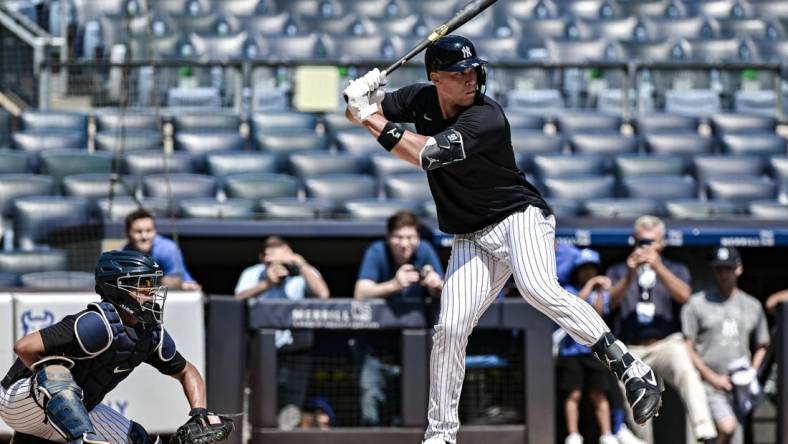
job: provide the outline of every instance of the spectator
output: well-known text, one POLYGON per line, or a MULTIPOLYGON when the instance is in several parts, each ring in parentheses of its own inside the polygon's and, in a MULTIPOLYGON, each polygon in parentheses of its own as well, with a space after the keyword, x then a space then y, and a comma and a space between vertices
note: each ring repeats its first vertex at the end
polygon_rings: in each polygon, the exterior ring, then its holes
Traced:
POLYGON ((178 288, 182 290, 192 291, 201 289, 201 285, 197 283, 187 270, 182 253, 176 244, 171 240, 157 233, 155 220, 152 214, 143 209, 139 209, 127 215, 125 221, 125 229, 127 242, 123 249, 127 251, 132 250, 148 255, 157 261, 162 268, 164 275, 163 284, 171 288, 178 288))
POLYGON ((760 302, 737 287, 737 281, 744 269, 738 252, 735 248, 721 247, 716 249, 711 264, 714 276, 714 286, 694 295, 683 308, 681 313, 683 331, 692 361, 702 377, 707 398, 718 433, 718 444, 744 444, 742 421, 749 413, 747 397, 739 398, 734 405, 734 385, 746 387, 747 392, 765 355, 769 337, 765 315, 760 302), (740 370, 740 362, 744 368, 740 370))
MULTIPOLYGON (((262 299, 288 299, 292 301, 304 300, 309 294, 322 299, 329 299, 329 289, 321 274, 300 255, 294 252, 283 238, 276 236, 270 236, 265 241, 259 256, 260 263, 246 268, 241 274, 235 288, 235 298, 248 300, 251 305, 262 299)), ((290 430, 299 426, 302 421, 302 412, 304 408, 312 365, 312 348, 313 336, 310 330, 291 331, 287 330, 277 330, 275 337, 276 346, 280 353, 280 363, 277 375, 278 388, 285 396, 280 396, 278 424, 281 429, 290 430)))
POLYGON ((788 288, 777 292, 769 296, 766 301, 766 309, 769 314, 773 315, 776 313, 778 305, 784 302, 788 302, 788 288))
MULTIPOLYGON (((586 388, 594 408, 601 435, 599 439, 599 444, 618 444, 618 440, 612 435, 610 409, 606 393, 609 389, 611 380, 609 370, 592 355, 591 349, 573 340, 570 336, 566 335, 559 344, 559 355, 556 362, 558 389, 565 396, 564 405, 568 434, 564 444, 583 444, 583 438, 579 431, 579 415, 581 396, 586 388)), ((608 312, 610 278, 600 274, 600 258, 598 252, 588 249, 583 249, 575 256, 569 276, 569 284, 564 286, 566 290, 591 304, 601 316, 608 312)))
MULTIPOLYGON (((443 267, 435 250, 427 242, 421 242, 418 230, 419 220, 412 212, 402 210, 392 215, 387 222, 387 235, 385 241, 376 241, 367 248, 362 261, 354 291, 354 298, 360 300, 382 298, 395 313, 401 310, 403 301, 422 301, 430 297, 439 297, 443 283, 443 267)), ((371 333, 359 333, 355 339, 355 352, 360 362, 361 414, 361 425, 376 426, 381 423, 380 406, 386 402, 387 378, 397 376, 401 370, 395 362, 399 341, 399 331, 382 331, 371 333)))
POLYGON ((713 442, 717 436, 706 399, 702 382, 693 365, 681 334, 680 313, 681 306, 688 301, 691 293, 690 274, 686 266, 662 257, 665 244, 665 225, 659 218, 646 215, 637 219, 634 225, 635 248, 624 262, 611 266, 607 273, 613 284, 610 290, 610 310, 618 310, 614 318, 614 325, 621 340, 625 342, 634 355, 638 356, 679 393, 685 404, 695 438, 704 442, 713 442))

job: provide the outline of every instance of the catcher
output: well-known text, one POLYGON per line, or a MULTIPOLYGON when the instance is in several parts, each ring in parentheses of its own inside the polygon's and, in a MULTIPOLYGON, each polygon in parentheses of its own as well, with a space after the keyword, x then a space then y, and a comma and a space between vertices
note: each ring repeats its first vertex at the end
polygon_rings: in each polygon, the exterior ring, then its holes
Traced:
POLYGON ((60 322, 26 336, 15 343, 14 350, 18 357, 0 384, 0 416, 15 432, 13 443, 51 441, 84 444, 124 443, 143 444, 158 442, 158 437, 150 437, 142 426, 101 403, 102 399, 137 367, 144 362, 179 381, 191 408, 188 421, 179 428, 174 438, 175 442, 203 444, 226 439, 233 430, 232 420, 206 411, 205 384, 198 370, 178 352, 174 341, 162 326, 163 309, 166 298, 166 288, 161 285, 162 273, 160 266, 151 258, 141 253, 130 251, 109 251, 101 255, 95 270, 96 290, 102 301, 89 304, 86 310, 65 317, 60 322))

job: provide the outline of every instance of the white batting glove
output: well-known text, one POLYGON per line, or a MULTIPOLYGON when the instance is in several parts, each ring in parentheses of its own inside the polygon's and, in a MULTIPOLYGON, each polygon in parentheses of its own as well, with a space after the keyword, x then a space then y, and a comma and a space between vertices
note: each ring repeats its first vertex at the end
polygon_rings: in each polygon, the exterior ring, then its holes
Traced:
POLYGON ((343 91, 348 98, 348 108, 353 116, 360 121, 364 121, 372 115, 380 110, 379 106, 379 102, 371 103, 370 100, 370 93, 365 83, 359 80, 355 80, 343 91))

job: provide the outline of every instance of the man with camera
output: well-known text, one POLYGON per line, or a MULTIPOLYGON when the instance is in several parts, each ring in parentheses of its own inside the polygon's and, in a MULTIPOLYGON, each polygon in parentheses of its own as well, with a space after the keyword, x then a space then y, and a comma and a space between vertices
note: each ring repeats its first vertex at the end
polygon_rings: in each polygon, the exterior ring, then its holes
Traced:
MULTIPOLYGON (((368 247, 363 258, 354 290, 354 298, 358 300, 383 298, 392 311, 400 313, 407 309, 403 302, 423 302, 429 298, 440 296, 444 274, 443 267, 436 252, 428 242, 421 242, 418 230, 419 220, 411 211, 401 210, 387 219, 387 239, 375 242, 368 247)), ((400 339, 398 330, 386 330, 377 332, 361 332, 354 338, 354 351, 360 366, 360 393, 361 423, 366 426, 381 425, 382 417, 379 407, 386 402, 386 386, 389 378, 398 376, 400 371, 398 361, 400 339)), ((397 424, 396 414, 391 414, 387 420, 392 425, 397 424)))
POLYGON ((646 215, 635 220, 633 236, 636 246, 624 262, 611 266, 607 273, 613 284, 610 290, 610 306, 614 313, 614 330, 619 338, 626 343, 630 351, 641 359, 678 392, 685 404, 694 437, 701 442, 713 442, 717 435, 708 406, 700 377, 692 362, 681 333, 680 309, 689 299, 691 292, 689 271, 687 267, 662 256, 666 243, 664 222, 655 216, 646 215))
MULTIPOLYGON (((293 301, 302 300, 309 295, 323 299, 329 298, 329 289, 321 274, 300 255, 294 252, 283 238, 276 236, 270 236, 265 240, 262 250, 259 254, 259 263, 244 269, 235 288, 235 297, 239 299, 247 299, 251 305, 262 299, 287 299, 293 301)), ((284 387, 284 394, 279 401, 280 406, 279 424, 282 429, 289 429, 295 427, 300 419, 300 410, 304 407, 312 362, 311 352, 312 340, 312 332, 308 330, 295 331, 279 329, 276 333, 276 346, 282 352, 288 354, 282 360, 277 376, 279 386, 284 387)))

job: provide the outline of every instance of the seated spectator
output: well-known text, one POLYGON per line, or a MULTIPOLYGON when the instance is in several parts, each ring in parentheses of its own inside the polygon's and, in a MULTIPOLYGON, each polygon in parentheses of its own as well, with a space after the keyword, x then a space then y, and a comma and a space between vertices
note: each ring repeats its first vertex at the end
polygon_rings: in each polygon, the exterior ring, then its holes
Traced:
MULTIPOLYGON (((423 301, 427 298, 439 296, 442 288, 444 271, 436 251, 428 243, 420 241, 417 216, 408 211, 398 211, 387 220, 387 235, 385 241, 376 241, 367 248, 362 261, 354 291, 354 298, 360 300, 378 298, 384 298, 391 309, 397 312, 404 301, 423 301)), ((399 375, 400 369, 394 361, 398 348, 400 331, 382 331, 378 332, 360 332, 355 339, 355 352, 360 362, 361 414, 361 425, 376 426, 381 423, 380 406, 387 402, 386 395, 387 378, 399 375)))
MULTIPOLYGON (((300 255, 294 252, 283 238, 276 236, 270 236, 265 241, 259 256, 259 263, 245 269, 241 274, 235 288, 235 298, 248 300, 251 305, 262 299, 288 299, 292 301, 299 301, 310 295, 323 299, 329 298, 329 289, 321 274, 300 255)), ((311 330, 277 330, 275 337, 276 348, 280 351, 280 363, 277 375, 277 384, 280 391, 278 424, 280 429, 291 430, 301 425, 312 366, 312 348, 313 336, 311 330)))
POLYGON ((718 444, 743 444, 743 421, 752 410, 752 399, 747 394, 736 399, 735 393, 741 395, 748 392, 766 352, 769 338, 765 314, 759 301, 737 287, 737 280, 744 270, 738 251, 730 247, 716 248, 711 264, 714 276, 714 286, 695 294, 682 309, 682 326, 692 361, 704 380, 705 391, 718 434, 718 444), (738 391, 737 386, 743 386, 744 392, 738 391))
POLYGON ((142 208, 127 215, 125 219, 125 229, 127 242, 122 250, 133 250, 147 255, 156 260, 162 268, 164 275, 163 283, 169 287, 188 291, 201 290, 201 285, 197 283, 187 270, 182 253, 176 244, 171 240, 157 233, 155 220, 152 214, 142 208))
MULTIPOLYGON (((611 266, 606 273, 611 280, 610 299, 611 310, 617 310, 613 322, 616 333, 634 355, 639 357, 670 385, 677 390, 685 404, 695 439, 707 443, 714 442, 717 436, 700 377, 693 365, 681 333, 680 310, 682 305, 687 302, 691 294, 690 273, 686 266, 663 257, 662 253, 665 247, 665 225, 659 218, 652 216, 641 216, 634 224, 635 247, 625 261, 611 266)), ((634 429, 648 433, 643 427, 634 429)))
MULTIPOLYGON (((587 391, 594 408, 601 435, 599 439, 599 444, 618 444, 618 440, 613 436, 611 428, 610 406, 606 394, 611 384, 610 371, 592 355, 591 349, 574 341, 568 334, 560 341, 558 357, 556 363, 558 389, 565 398, 564 407, 568 435, 565 440, 565 444, 583 444, 583 438, 579 431, 579 421, 580 403, 583 391, 587 391)), ((600 315, 605 315, 608 311, 610 280, 607 276, 600 275, 601 262, 598 252, 588 249, 582 249, 574 258, 573 265, 569 275, 569 284, 564 286, 566 290, 591 304, 600 315)))

